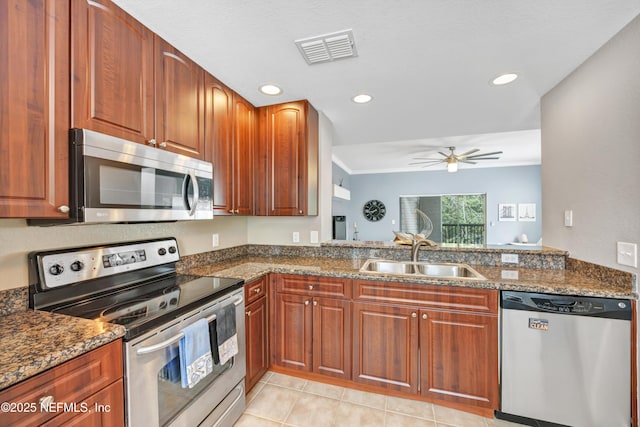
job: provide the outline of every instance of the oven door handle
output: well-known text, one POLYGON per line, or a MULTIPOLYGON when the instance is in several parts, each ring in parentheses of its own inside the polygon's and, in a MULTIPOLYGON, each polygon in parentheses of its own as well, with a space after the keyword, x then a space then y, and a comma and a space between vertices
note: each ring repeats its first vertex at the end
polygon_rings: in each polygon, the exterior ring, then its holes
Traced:
MULTIPOLYGON (((136 350, 136 354, 141 355, 148 354, 165 348, 177 342, 184 337, 184 333, 180 332, 172 337, 159 343, 153 345, 141 347, 136 350)), ((205 318, 207 322, 211 322, 217 318, 216 314, 213 314, 205 318)), ((241 295, 234 303, 234 305, 238 306, 243 303, 244 299, 241 295)))
MULTIPOLYGON (((136 354, 141 355, 148 354, 165 348, 177 342, 184 337, 184 333, 181 332, 168 339, 153 345, 141 347, 136 350, 136 354)), ((207 322, 211 322, 216 319, 217 316, 214 313, 213 315, 206 317, 207 322)))

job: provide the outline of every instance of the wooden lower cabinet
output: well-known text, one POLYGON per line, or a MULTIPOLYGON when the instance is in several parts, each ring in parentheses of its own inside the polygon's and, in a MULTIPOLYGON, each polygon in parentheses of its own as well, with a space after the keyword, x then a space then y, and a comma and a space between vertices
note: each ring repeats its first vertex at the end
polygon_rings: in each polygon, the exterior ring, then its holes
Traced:
POLYGON ((416 309, 379 304, 354 302, 353 307, 354 316, 353 331, 354 340, 353 351, 353 381, 386 388, 392 390, 416 394, 418 390, 418 322, 416 309))
POLYGON ((485 408, 498 408, 498 324, 496 316, 430 310, 420 312, 420 388, 423 396, 435 399, 485 408))
POLYGON ((416 307, 401 307, 371 303, 354 303, 354 348, 354 381, 405 393, 418 394, 429 399, 451 402, 481 408, 493 409, 498 407, 498 325, 496 316, 480 314, 430 310, 421 310, 416 307))
POLYGON ((267 298, 263 296, 247 306, 245 310, 246 317, 245 322, 246 344, 246 368, 245 389, 248 393, 261 378, 267 370, 269 365, 268 356, 268 321, 267 298))
MULTIPOLYGON (((307 289, 307 295, 275 292, 274 324, 275 338, 274 365, 299 371, 313 372, 336 378, 351 379, 351 301, 313 296, 313 287, 319 285, 318 278, 310 279, 308 285, 301 284, 300 289, 307 289)), ((284 281, 278 280, 278 286, 282 285, 284 281)), ((292 276, 283 276, 288 280, 292 276)))
POLYGON ((116 340, 19 383, 0 392, 0 402, 7 402, 29 410, 3 413, 0 417, 0 426, 27 427, 36 425, 57 426, 100 426, 119 427, 124 425, 124 404, 122 340, 116 340))

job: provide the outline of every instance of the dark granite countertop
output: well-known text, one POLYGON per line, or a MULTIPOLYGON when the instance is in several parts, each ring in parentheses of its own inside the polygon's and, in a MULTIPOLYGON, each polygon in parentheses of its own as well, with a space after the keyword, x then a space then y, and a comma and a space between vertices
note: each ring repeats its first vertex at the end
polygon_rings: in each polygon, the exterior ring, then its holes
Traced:
POLYGON ((202 275, 214 275, 224 277, 237 277, 249 281, 271 272, 318 275, 401 282, 424 283, 442 285, 548 293, 617 298, 637 298, 630 283, 626 286, 617 285, 591 278, 577 271, 565 270, 518 268, 470 265, 488 280, 440 279, 401 276, 372 273, 362 273, 358 271, 367 259, 360 258, 343 259, 300 257, 253 257, 247 256, 192 267, 186 270, 189 274, 202 275))
POLYGON ((64 315, 38 311, 21 311, 0 317, 0 373, 0 390, 73 358, 124 336, 124 326, 77 318, 64 315))

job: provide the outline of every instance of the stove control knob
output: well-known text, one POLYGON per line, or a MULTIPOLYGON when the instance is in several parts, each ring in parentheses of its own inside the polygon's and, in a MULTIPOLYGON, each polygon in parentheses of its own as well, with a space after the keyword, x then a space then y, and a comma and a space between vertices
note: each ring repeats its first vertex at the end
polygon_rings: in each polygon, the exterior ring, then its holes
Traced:
POLYGON ((70 268, 72 271, 77 272, 83 269, 84 265, 82 262, 77 260, 72 263, 71 262, 70 268))
POLYGON ((176 252, 177 250, 175 246, 171 246, 168 248, 168 252, 171 254, 177 253, 176 252))
POLYGON ((49 273, 55 276, 60 274, 64 271, 64 267, 62 265, 58 264, 53 264, 49 269, 49 273))
POLYGON ((159 250, 158 248, 158 253, 160 256, 164 256, 166 253, 166 249, 164 248, 160 248, 159 250))
POLYGON ((164 300, 160 302, 159 307, 161 309, 165 309, 167 306, 167 302, 164 300))
POLYGON ((174 297, 170 299, 169 304, 172 305, 176 305, 178 301, 178 299, 174 297))

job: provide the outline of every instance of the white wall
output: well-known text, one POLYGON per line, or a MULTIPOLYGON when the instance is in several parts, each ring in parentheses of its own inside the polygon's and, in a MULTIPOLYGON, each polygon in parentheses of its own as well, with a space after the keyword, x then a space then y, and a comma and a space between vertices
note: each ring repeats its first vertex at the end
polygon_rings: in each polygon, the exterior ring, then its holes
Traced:
POLYGON ((255 244, 298 245, 310 245, 310 231, 318 231, 320 242, 331 239, 331 210, 332 170, 331 151, 333 136, 333 126, 329 119, 323 114, 319 112, 319 193, 318 216, 306 217, 247 217, 248 232, 248 243, 255 244), (298 232, 300 236, 300 243, 293 243, 292 238, 293 232, 298 232))
POLYGON ((542 153, 543 237, 546 245, 568 250, 574 258, 632 272, 638 273, 638 268, 620 266, 616 261, 616 241, 640 243, 640 17, 638 17, 541 99, 542 127, 542 153), (564 227, 563 214, 566 209, 573 210, 574 227, 564 227))
POLYGON ((25 220, 0 220, 0 289, 6 289, 28 285, 27 254, 32 251, 137 240, 166 237, 173 237, 177 238, 181 255, 188 255, 212 250, 212 233, 219 233, 220 249, 245 244, 247 240, 247 220, 243 217, 216 217, 212 220, 168 223, 138 224, 117 224, 34 227, 27 226, 25 220))

